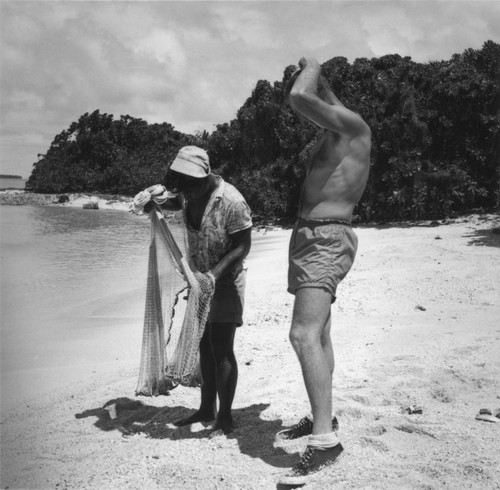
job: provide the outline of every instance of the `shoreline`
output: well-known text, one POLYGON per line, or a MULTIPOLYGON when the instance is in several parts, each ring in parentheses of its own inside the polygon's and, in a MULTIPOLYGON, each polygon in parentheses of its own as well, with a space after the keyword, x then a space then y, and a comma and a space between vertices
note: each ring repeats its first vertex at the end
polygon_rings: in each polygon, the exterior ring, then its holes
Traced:
POLYGON ((62 206, 79 208, 83 208, 84 206, 97 203, 98 208, 93 209, 113 209, 123 211, 129 211, 133 198, 121 195, 105 194, 95 194, 75 192, 64 192, 56 194, 41 194, 28 191, 21 189, 9 189, 0 191, 0 205, 23 206, 62 206))
POLYGON ((121 195, 81 193, 54 193, 48 194, 34 193, 21 189, 17 190, 11 189, 0 191, 0 205, 30 205, 78 207, 83 208, 84 204, 97 203, 98 209, 109 209, 129 211, 133 198, 121 195))
MULTIPOLYGON (((53 193, 49 194, 35 193, 21 189, 0 190, 0 205, 21 205, 60 206, 82 208, 86 205, 97 204, 94 209, 117 210, 131 212, 131 206, 133 202, 133 197, 121 195, 94 193, 79 193, 75 192, 65 193, 53 193), (60 202, 61 195, 67 201, 60 202)), ((435 219, 405 220, 386 222, 353 222, 353 228, 381 228, 427 226, 434 227, 458 223, 463 223, 477 219, 481 220, 482 215, 486 221, 500 216, 500 209, 473 209, 455 216, 435 219)), ((284 223, 268 222, 255 224, 253 229, 293 229, 294 221, 284 223)), ((500 224, 494 229, 500 231, 500 224)))
MULTIPOLYGON (((496 456, 500 450, 499 425, 474 419, 480 409, 500 407, 499 317, 500 311, 500 235, 491 231, 500 226, 498 214, 462 217, 460 222, 435 225, 363 226, 356 230, 361 244, 352 270, 339 287, 338 299, 332 306, 332 339, 335 351, 334 406, 340 422, 339 436, 346 450, 341 459, 306 487, 310 489, 432 488, 494 488, 500 477, 496 456), (422 408, 422 414, 412 414, 404 410, 413 404, 422 408)), ((193 412, 199 405, 199 390, 178 386, 168 396, 144 397, 134 395, 138 374, 144 298, 138 296, 129 304, 131 321, 98 343, 134 341, 137 350, 133 357, 105 358, 103 363, 86 366, 80 382, 67 383, 62 365, 55 386, 40 396, 22 402, 2 414, 2 488, 167 489, 217 488, 223 490, 275 489, 278 476, 296 461, 297 456, 273 447, 274 433, 298 421, 309 409, 297 360, 288 339, 294 297, 286 292, 287 246, 290 230, 268 229, 257 232, 270 238, 254 245, 259 254, 249 260, 244 324, 237 332, 235 347, 240 372, 234 406, 236 430, 228 436, 211 436, 208 428, 199 423, 177 430, 172 422, 193 412), (118 416, 111 419, 109 407, 114 405, 118 416)), ((114 302, 105 313, 107 318, 123 317, 123 302, 114 302)), ((39 372, 40 382, 50 373, 39 372)), ((80 347, 91 351, 90 343, 80 347)))

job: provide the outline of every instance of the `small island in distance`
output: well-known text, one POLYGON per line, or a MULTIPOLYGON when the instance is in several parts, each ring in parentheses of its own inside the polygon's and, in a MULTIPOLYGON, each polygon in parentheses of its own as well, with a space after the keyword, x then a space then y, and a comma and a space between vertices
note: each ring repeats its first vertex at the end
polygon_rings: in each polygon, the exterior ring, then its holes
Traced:
POLYGON ((10 175, 0 174, 0 178, 17 179, 22 179, 22 177, 18 175, 10 175))

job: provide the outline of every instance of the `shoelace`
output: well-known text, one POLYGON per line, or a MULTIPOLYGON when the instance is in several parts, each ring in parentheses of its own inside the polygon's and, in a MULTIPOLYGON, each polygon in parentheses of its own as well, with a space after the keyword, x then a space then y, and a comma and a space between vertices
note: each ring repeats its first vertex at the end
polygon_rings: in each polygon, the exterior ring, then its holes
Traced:
POLYGON ((309 447, 306 450, 302 456, 296 468, 302 473, 306 473, 310 465, 310 461, 314 452, 314 449, 309 447))
POLYGON ((309 427, 311 423, 308 418, 304 417, 305 418, 302 418, 292 432, 300 434, 304 432, 304 433, 308 433, 309 431, 309 427))
POLYGON ((295 426, 284 433, 285 439, 293 439, 298 438, 309 433, 310 433, 311 427, 310 429, 311 422, 305 417, 298 422, 295 426))

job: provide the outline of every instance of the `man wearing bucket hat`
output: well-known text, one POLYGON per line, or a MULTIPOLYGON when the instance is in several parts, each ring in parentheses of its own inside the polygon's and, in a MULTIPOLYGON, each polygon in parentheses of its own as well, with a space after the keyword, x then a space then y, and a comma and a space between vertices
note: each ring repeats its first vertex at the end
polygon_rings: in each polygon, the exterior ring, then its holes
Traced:
POLYGON ((214 431, 219 429, 226 434, 234 429, 231 409, 237 383, 238 369, 233 347, 236 328, 242 325, 246 269, 243 262, 250 249, 252 221, 249 207, 240 192, 233 186, 211 172, 208 154, 201 147, 187 146, 180 149, 165 175, 164 184, 168 191, 181 195, 184 220, 188 231, 189 249, 192 261, 200 271, 213 274, 216 286, 206 327, 200 343, 200 366, 202 375, 201 402, 199 409, 192 415, 176 422, 179 427, 197 422, 210 422, 215 419, 214 431), (218 412, 216 406, 217 397, 219 402, 218 412))

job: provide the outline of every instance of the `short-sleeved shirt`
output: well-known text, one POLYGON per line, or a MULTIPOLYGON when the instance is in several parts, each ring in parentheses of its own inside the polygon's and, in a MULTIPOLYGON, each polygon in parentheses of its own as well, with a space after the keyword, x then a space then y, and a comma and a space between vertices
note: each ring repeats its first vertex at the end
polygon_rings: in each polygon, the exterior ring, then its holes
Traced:
MULTIPOLYGON (((203 215, 201 225, 198 231, 188 224, 186 216, 187 201, 183 205, 184 219, 187 227, 190 256, 191 260, 201 272, 207 272, 219 262, 231 249, 231 235, 252 227, 252 222, 250 209, 245 200, 236 188, 217 175, 217 186, 210 198, 203 215)), ((243 324, 244 295, 246 272, 243 259, 227 273, 217 280, 208 320, 209 323, 233 323, 239 326, 243 324)))
MULTIPOLYGON (((191 259, 201 272, 207 272, 217 264, 231 249, 231 235, 252 227, 252 222, 250 209, 244 198, 236 188, 223 180, 220 176, 216 176, 217 185, 208 202, 201 221, 200 229, 198 230, 189 225, 186 215, 187 201, 183 204, 184 219, 187 225, 189 247, 191 259)), ((243 261, 233 267, 232 273, 235 275, 243 269, 243 261)))

